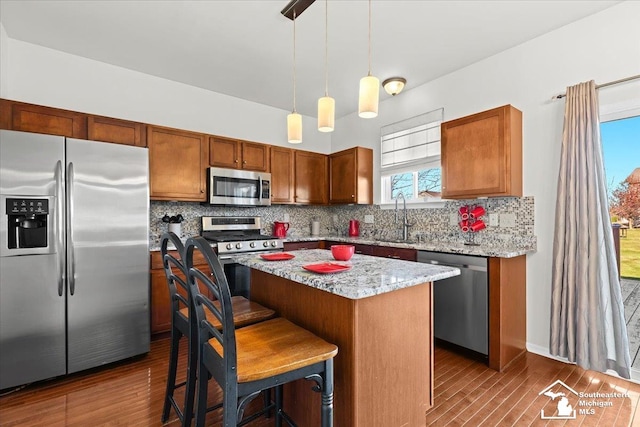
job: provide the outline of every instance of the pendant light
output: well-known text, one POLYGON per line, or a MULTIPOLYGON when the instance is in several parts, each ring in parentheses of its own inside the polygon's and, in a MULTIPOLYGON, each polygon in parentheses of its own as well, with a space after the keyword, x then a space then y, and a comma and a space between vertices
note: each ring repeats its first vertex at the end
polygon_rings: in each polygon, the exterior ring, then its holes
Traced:
POLYGON ((318 130, 322 132, 331 132, 334 130, 335 114, 335 100, 331 97, 328 96, 328 0, 325 0, 325 96, 318 99, 318 130))
POLYGON ((363 118, 375 118, 378 114, 379 89, 380 85, 379 79, 371 75, 371 0, 369 0, 369 29, 368 42, 369 46, 368 55, 368 75, 360 80, 359 99, 359 116, 363 118))
POLYGON ((302 116, 296 112, 295 104, 296 98, 296 59, 295 50, 296 29, 295 24, 296 14, 294 9, 293 16, 293 111, 287 117, 287 126, 288 142, 294 144, 298 144, 302 142, 302 116))

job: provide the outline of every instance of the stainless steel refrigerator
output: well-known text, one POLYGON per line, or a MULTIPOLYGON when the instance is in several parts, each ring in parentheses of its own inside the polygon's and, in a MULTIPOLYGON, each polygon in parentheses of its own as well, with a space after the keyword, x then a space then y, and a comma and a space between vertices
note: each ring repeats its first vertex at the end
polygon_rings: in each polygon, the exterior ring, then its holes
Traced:
POLYGON ((144 353, 149 352, 149 263, 148 240, 149 219, 148 152, 145 148, 12 131, 0 131, 0 390, 44 379, 80 371, 144 353))

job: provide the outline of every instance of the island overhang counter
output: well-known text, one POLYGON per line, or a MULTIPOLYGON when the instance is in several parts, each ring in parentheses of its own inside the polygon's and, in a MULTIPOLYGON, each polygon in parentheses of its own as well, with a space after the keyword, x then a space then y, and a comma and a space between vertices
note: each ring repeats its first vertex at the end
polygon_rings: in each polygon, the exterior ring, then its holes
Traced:
MULTIPOLYGON (((347 262, 334 261, 330 251, 322 250, 289 251, 295 258, 282 261, 266 261, 258 254, 233 256, 234 261, 251 268, 251 299, 274 309, 280 315, 337 345, 339 349, 335 361, 334 425, 348 427, 393 426, 425 426, 425 413, 433 404, 433 365, 432 282, 460 274, 460 269, 356 254, 347 262), (333 274, 320 274, 307 271, 302 267, 323 262, 330 262, 351 267, 345 271, 333 274)), ((320 424, 320 395, 310 390, 313 384, 302 380, 285 387, 285 409, 301 427, 314 427, 320 424)))

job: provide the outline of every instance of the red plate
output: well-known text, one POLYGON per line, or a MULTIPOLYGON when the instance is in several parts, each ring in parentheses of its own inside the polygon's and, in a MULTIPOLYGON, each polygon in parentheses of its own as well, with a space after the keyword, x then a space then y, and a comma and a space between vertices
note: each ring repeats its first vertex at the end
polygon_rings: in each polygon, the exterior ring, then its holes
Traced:
POLYGON ((283 252, 279 253, 275 253, 265 254, 260 255, 264 260, 271 261, 289 260, 295 258, 295 255, 287 253, 281 253, 283 252))
POLYGON ((332 263, 330 262, 323 262, 325 263, 311 264, 301 266, 306 270, 313 272, 322 274, 342 272, 351 269, 351 266, 332 263))

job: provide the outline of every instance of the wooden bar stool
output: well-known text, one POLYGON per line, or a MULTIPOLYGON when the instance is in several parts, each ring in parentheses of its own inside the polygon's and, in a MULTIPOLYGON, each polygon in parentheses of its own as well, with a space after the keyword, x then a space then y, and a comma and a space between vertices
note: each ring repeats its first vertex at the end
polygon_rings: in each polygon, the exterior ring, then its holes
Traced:
POLYGON ((185 254, 190 290, 194 307, 198 330, 199 372, 196 411, 196 427, 205 426, 208 380, 212 376, 223 390, 223 425, 227 427, 241 425, 245 406, 263 390, 276 387, 275 410, 276 426, 281 426, 283 419, 290 425, 296 426, 282 409, 282 384, 303 378, 317 382, 314 390, 322 392, 321 427, 333 427, 333 357, 338 353, 338 348, 306 330, 282 318, 272 319, 239 329, 235 328, 233 322, 234 313, 228 284, 219 260, 205 239, 197 237, 186 240, 185 254), (208 275, 193 266, 194 251, 203 253, 212 273, 208 275), (204 314, 209 310, 222 326, 219 330, 204 314))
MULTIPOLYGON (((191 306, 187 278, 187 270, 183 261, 184 257, 184 247, 176 234, 170 232, 165 234, 161 238, 161 252, 171 300, 172 319, 170 357, 164 405, 161 419, 164 424, 168 419, 172 407, 184 426, 190 426, 194 413, 193 409, 196 383, 198 348, 196 344, 197 337, 194 333, 196 325, 189 322, 191 306), (186 381, 176 384, 176 375, 180 341, 183 336, 187 337, 188 349, 187 376, 186 381), (184 406, 180 407, 174 398, 174 391, 180 387, 186 387, 184 406), (179 258, 175 257, 168 249, 169 243, 175 246, 179 258)), ((252 302, 241 296, 235 296, 230 299, 234 312, 233 323, 236 328, 252 324, 272 318, 275 312, 256 303, 252 302)), ((221 324, 211 313, 207 313, 207 318, 215 328, 221 328, 221 324)))

